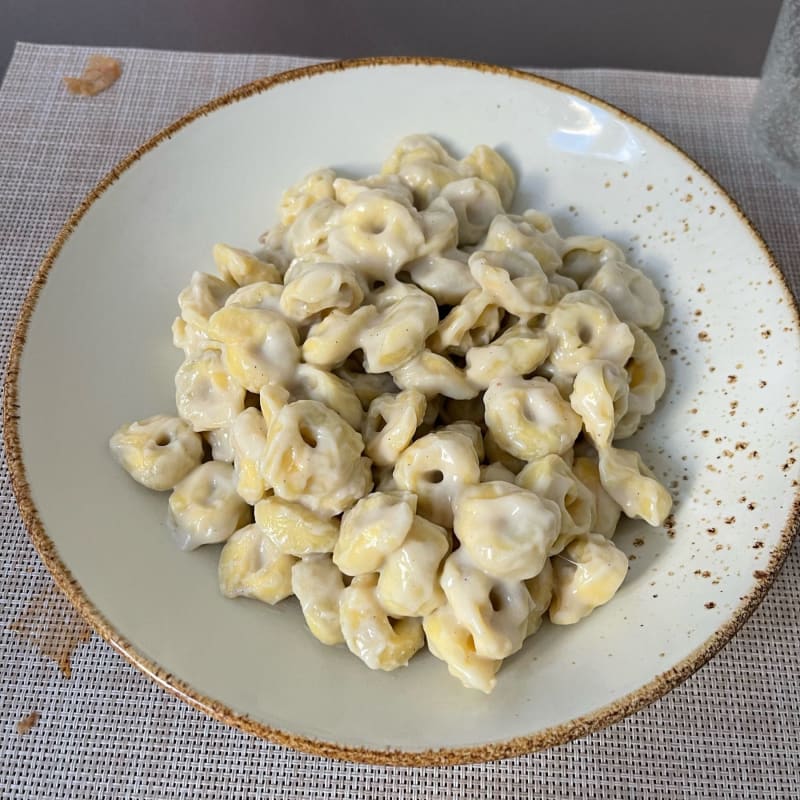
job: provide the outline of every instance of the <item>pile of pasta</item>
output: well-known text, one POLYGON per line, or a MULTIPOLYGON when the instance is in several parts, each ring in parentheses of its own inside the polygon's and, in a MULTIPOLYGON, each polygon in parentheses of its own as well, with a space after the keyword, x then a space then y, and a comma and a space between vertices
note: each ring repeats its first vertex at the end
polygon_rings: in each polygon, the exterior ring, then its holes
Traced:
POLYGON ((612 541, 621 513, 659 526, 670 511, 671 497, 634 451, 617 447, 654 408, 665 387, 665 374, 647 330, 659 328, 665 311, 655 285, 610 241, 595 236, 560 236, 547 215, 535 210, 511 214, 516 178, 503 157, 485 145, 458 161, 430 136, 404 138, 377 175, 354 181, 325 168, 310 174, 282 195, 279 224, 262 236, 255 254, 218 243, 212 252, 219 275, 196 272, 181 294, 172 338, 186 356, 175 377, 177 417, 158 415, 120 428, 111 439, 112 454, 137 481, 154 490, 170 490, 169 517, 177 542, 184 550, 222 542, 218 581, 223 595, 251 597, 272 605, 296 595, 311 634, 327 645, 343 643, 371 669, 392 670, 405 664, 425 644, 465 686, 491 692, 503 659, 518 651, 547 615, 554 624, 574 624, 614 597, 628 570, 627 557, 612 541))

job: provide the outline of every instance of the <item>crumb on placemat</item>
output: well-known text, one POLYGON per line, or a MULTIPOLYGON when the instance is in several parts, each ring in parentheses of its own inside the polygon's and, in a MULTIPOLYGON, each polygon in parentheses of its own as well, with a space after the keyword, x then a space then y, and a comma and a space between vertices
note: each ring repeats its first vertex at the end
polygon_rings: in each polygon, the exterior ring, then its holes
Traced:
POLYGON ((69 94, 85 96, 93 96, 107 89, 121 76, 122 71, 120 62, 114 58, 98 54, 93 54, 88 58, 81 77, 64 77, 63 81, 69 94))
POLYGON ((38 722, 41 716, 38 711, 34 711, 18 721, 16 726, 18 734, 26 736, 38 722))

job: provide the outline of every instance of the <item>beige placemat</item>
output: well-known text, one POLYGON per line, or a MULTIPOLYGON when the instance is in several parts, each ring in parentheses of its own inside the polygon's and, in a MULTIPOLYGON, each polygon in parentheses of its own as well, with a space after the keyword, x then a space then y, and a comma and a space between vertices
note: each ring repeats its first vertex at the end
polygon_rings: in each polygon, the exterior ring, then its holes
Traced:
MULTIPOLYGON (((450 799, 515 797, 576 798, 794 798, 800 797, 800 548, 796 546, 766 601, 731 644, 707 666, 671 694, 635 716, 587 738, 537 755, 483 765, 435 769, 376 768, 309 757, 244 735, 207 718, 172 698, 128 665, 95 634, 85 644, 67 605, 50 591, 51 582, 29 542, 17 510, 4 461, 0 467, 0 568, 2 572, 0 795, 5 798, 251 798, 433 798, 450 799), (66 656, 62 643, 71 635, 77 643, 68 680, 56 664, 66 656), (41 715, 29 733, 19 733, 16 725, 34 711, 41 715)), ((60 78, 80 73, 87 48, 18 45, 0 92, 0 354, 4 365, 14 321, 32 275, 52 239, 78 201, 120 157, 188 109, 250 79, 310 62, 301 58, 112 50, 124 63, 123 77, 111 90, 90 100, 66 96, 60 78)), ((777 182, 748 152, 743 125, 756 81, 616 71, 541 71, 617 104, 675 140, 731 190, 769 242, 797 292, 800 282, 800 195, 777 182)))

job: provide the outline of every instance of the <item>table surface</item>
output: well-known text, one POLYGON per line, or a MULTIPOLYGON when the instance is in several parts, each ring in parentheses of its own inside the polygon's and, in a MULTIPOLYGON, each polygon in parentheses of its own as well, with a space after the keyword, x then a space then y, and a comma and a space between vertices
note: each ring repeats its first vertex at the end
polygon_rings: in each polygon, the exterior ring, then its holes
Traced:
POLYGON ((4 70, 16 40, 227 52, 297 53, 334 58, 385 55, 436 55, 481 60, 507 65, 530 64, 558 67, 610 67, 728 75, 758 75, 781 0, 672 0, 660 4, 638 0, 538 0, 529 3, 518 0, 406 0, 402 3, 385 3, 372 0, 341 0, 335 3, 316 0, 168 0, 82 0, 78 3, 55 0, 0 0, 0 75, 4 70))
MULTIPOLYGON (((201 715, 159 689, 83 626, 53 585, 24 532, 4 461, 0 466, 0 569, 2 573, 0 697, 5 720, 0 735, 0 797, 244 798, 263 793, 276 798, 471 798, 531 796, 567 798, 798 798, 800 786, 800 550, 797 543, 764 603, 730 644, 715 659, 670 694, 634 716, 593 735, 541 753, 484 765, 417 769, 366 767, 304 755, 245 735, 201 715), (16 725, 34 711, 41 716, 28 733, 20 733, 16 725), (58 665, 71 651, 71 677, 65 677, 58 665)), ((109 91, 90 100, 67 97, 60 76, 77 73, 91 49, 19 45, 0 91, 0 271, 0 356, 5 364, 16 315, 33 274, 50 242, 77 203, 119 158, 190 108, 248 80, 309 62, 302 59, 264 55, 236 56, 131 50, 112 51, 124 62, 124 77, 109 91)), ((726 186, 766 237, 794 290, 800 288, 800 194, 777 181, 749 152, 743 127, 755 80, 605 70, 539 70, 615 103, 673 139, 726 186)))

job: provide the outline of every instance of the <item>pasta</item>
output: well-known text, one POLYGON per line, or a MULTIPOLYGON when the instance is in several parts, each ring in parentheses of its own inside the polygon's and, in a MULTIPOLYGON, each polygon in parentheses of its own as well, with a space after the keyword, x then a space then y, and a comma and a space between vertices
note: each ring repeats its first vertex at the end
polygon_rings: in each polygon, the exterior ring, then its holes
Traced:
POLYGON ((218 275, 195 272, 180 295, 171 337, 185 357, 175 376, 176 416, 157 415, 120 427, 109 439, 112 456, 136 481, 153 490, 169 491, 168 520, 181 549, 219 544, 218 585, 224 597, 247 597, 273 606, 295 596, 310 633, 325 645, 343 645, 371 669, 397 670, 425 645, 465 687, 491 693, 503 660, 520 650, 547 618, 556 625, 575 624, 612 599, 625 578, 628 557, 612 542, 621 514, 661 526, 673 501, 636 452, 616 445, 637 431, 666 389, 665 374, 649 332, 661 326, 665 309, 655 284, 612 241, 594 236, 561 237, 548 215, 534 209, 512 212, 517 179, 502 155, 483 144, 459 160, 429 135, 411 135, 401 141, 377 174, 359 180, 319 168, 292 185, 281 197, 277 225, 261 236, 257 252, 217 243, 211 253, 218 275))

